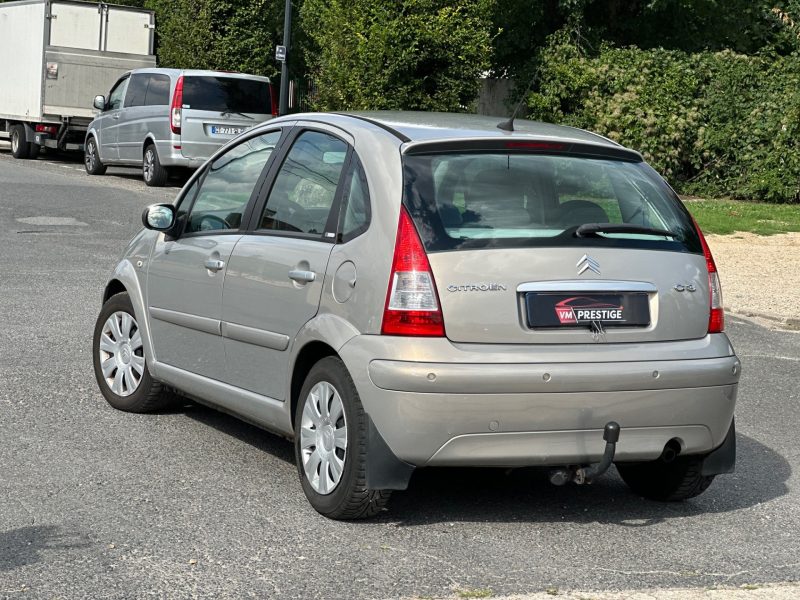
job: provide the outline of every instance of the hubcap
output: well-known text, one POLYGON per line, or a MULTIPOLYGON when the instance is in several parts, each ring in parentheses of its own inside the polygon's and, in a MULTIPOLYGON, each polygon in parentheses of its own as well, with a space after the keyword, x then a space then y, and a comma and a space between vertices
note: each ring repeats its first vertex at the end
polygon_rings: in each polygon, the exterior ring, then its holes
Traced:
POLYGON ((123 397, 131 395, 138 387, 144 374, 145 362, 141 334, 135 318, 127 312, 119 311, 112 314, 106 321, 100 334, 99 353, 100 364, 104 379, 109 388, 116 394, 123 397))
POLYGON ((152 177, 154 166, 154 158, 152 150, 149 150, 145 153, 143 166, 144 176, 145 180, 149 181, 152 177))
POLYGON ((340 482, 347 457, 347 424, 340 395, 333 385, 324 380, 314 385, 305 400, 301 421, 300 440, 300 451, 305 475, 314 490, 323 495, 330 494, 340 482))
POLYGON ((20 145, 20 138, 18 132, 15 130, 11 138, 11 144, 12 150, 15 154, 18 150, 20 145))
POLYGON ((87 166, 91 169, 93 168, 95 161, 96 151, 95 146, 93 142, 89 142, 87 145, 86 157, 85 158, 87 166))

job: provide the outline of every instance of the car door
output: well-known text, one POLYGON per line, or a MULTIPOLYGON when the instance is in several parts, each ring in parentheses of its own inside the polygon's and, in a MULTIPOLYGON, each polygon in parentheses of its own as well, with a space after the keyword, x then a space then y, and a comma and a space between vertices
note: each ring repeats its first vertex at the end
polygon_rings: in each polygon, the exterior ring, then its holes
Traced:
POLYGON ((156 360, 161 363, 217 380, 223 380, 226 366, 220 328, 223 285, 230 255, 241 235, 242 223, 246 223, 252 208, 251 201, 263 180, 269 158, 282 133, 278 129, 249 137, 233 146, 206 166, 184 197, 177 211, 178 227, 183 229, 177 239, 161 238, 156 244, 149 265, 147 287, 147 301, 156 360))
POLYGON ((342 172, 351 147, 338 133, 320 127, 296 129, 280 164, 273 167, 276 172, 266 198, 257 204, 252 227, 238 242, 230 259, 230 266, 225 280, 222 328, 225 352, 228 363, 227 383, 274 399, 285 400, 290 345, 300 329, 317 313, 327 264, 336 236, 336 209, 342 172))
POLYGON ((114 86, 111 90, 104 110, 101 116, 101 123, 99 129, 99 146, 100 158, 102 162, 114 162, 119 160, 118 142, 120 121, 122 117, 123 105, 129 82, 129 74, 125 74, 114 86))

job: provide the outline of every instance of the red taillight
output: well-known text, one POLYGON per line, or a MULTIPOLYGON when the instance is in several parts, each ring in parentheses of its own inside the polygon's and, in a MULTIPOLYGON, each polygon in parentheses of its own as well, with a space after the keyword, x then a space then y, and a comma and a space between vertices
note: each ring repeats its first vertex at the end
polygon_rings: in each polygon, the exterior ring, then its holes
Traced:
POLYGON ((181 134, 182 118, 183 92, 184 77, 180 76, 177 81, 175 90, 174 91, 171 105, 170 118, 171 131, 175 134, 181 134))
POLYGON ((700 240, 707 267, 709 282, 710 310, 708 329, 708 333, 721 333, 724 329, 724 308, 723 310, 721 287, 718 272, 710 249, 698 224, 693 218, 694 225, 700 240))
POLYGON ((269 90, 271 102, 271 113, 273 117, 278 117, 278 105, 274 85, 270 83, 269 86, 269 90))
POLYGON ((35 127, 35 132, 40 133, 46 133, 52 135, 57 135, 57 127, 52 125, 37 124, 35 127))
POLYGON ((399 223, 393 261, 382 324, 382 334, 389 335, 439 337, 445 336, 443 319, 435 283, 428 259, 416 229, 406 209, 402 206, 399 223))

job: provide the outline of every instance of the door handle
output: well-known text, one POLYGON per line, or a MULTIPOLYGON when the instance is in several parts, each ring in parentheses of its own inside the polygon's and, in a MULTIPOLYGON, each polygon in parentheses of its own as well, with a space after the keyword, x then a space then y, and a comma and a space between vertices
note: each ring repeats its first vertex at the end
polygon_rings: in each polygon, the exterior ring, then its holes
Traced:
POLYGON ((112 119, 117 120, 121 119, 119 113, 112 115, 112 119))
POLYGON ((312 271, 294 269, 288 273, 289 278, 299 283, 309 283, 315 281, 316 277, 316 273, 312 271))
POLYGON ((216 272, 224 268, 225 262, 221 260, 209 258, 205 261, 204 265, 206 269, 216 272))

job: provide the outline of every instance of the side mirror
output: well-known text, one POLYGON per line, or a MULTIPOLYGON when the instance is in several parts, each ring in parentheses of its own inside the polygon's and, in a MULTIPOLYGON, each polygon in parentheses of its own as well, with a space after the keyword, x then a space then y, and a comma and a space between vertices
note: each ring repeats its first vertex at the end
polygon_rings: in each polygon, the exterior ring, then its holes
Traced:
POLYGON ((149 206, 143 211, 142 220, 144 227, 151 230, 162 231, 168 231, 175 225, 175 207, 170 204, 155 204, 149 206))
POLYGON ((94 97, 93 106, 95 109, 103 111, 105 109, 106 101, 105 97, 102 95, 98 95, 94 97))

